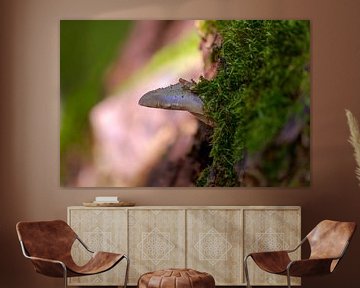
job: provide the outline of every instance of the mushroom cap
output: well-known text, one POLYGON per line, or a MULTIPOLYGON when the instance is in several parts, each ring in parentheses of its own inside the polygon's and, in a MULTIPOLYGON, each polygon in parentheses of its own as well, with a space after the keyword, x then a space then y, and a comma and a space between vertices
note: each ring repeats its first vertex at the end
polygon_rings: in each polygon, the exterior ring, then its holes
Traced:
POLYGON ((164 88, 160 88, 148 92, 141 97, 139 101, 139 105, 153 108, 157 108, 175 110, 184 110, 193 113, 197 114, 204 115, 204 110, 203 108, 204 104, 200 97, 192 92, 189 87, 181 83, 178 83, 164 88))

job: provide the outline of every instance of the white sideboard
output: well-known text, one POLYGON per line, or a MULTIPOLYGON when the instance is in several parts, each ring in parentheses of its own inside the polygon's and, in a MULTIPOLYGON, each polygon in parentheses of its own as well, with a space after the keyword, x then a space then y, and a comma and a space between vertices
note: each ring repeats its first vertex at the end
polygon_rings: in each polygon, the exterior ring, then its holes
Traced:
MULTIPOLYGON (((243 259, 245 255, 251 252, 288 249, 295 247, 301 240, 301 207, 295 206, 168 206, 107 207, 92 208, 77 206, 68 208, 68 223, 88 246, 93 250, 99 250, 129 254, 130 260, 129 285, 136 285, 140 275, 146 272, 167 268, 182 268, 186 267, 210 273, 214 276, 217 285, 246 285, 243 270, 243 259)), ((103 286, 110 285, 122 285, 126 263, 121 263, 117 267, 107 272, 92 276, 70 278, 69 285, 103 286)), ((253 262, 249 261, 250 280, 253 285, 286 285, 286 277, 266 273, 260 270, 253 262)), ((79 263, 85 263, 89 257, 85 250, 75 243, 72 252, 74 259, 79 263)), ((292 257, 299 260, 301 253, 299 249, 292 257)), ((300 279, 294 278, 291 282, 296 285, 300 285, 300 279)))

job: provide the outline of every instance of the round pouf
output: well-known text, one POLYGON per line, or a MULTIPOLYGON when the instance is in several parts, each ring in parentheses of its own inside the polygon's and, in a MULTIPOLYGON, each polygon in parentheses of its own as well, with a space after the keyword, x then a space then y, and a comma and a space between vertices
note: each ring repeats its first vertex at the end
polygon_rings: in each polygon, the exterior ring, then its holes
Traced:
POLYGON ((162 270, 151 272, 146 273, 141 276, 138 281, 138 288, 189 288, 187 287, 196 288, 215 288, 215 281, 212 275, 204 272, 200 272, 195 270, 189 269, 165 269, 167 270, 162 270))

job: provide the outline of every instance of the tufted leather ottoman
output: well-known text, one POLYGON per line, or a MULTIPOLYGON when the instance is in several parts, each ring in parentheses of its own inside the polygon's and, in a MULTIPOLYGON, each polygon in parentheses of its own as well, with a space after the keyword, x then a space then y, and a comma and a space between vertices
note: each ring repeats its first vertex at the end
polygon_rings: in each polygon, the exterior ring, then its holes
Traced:
POLYGON ((215 288, 215 281, 212 275, 204 272, 199 272, 195 270, 189 269, 165 269, 167 270, 162 270, 151 272, 146 273, 141 276, 138 281, 138 288, 215 288))

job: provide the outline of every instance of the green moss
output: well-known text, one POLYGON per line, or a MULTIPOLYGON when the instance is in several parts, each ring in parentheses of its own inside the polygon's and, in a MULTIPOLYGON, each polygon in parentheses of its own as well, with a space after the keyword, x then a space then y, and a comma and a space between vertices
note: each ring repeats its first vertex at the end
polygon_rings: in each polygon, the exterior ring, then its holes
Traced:
MULTIPOLYGON (((223 39, 221 48, 215 52, 217 59, 222 65, 216 77, 212 80, 203 79, 197 84, 195 91, 200 94, 205 104, 206 113, 217 123, 211 140, 212 148, 210 155, 213 161, 202 175, 199 185, 230 186, 239 186, 238 177, 234 167, 243 161, 246 153, 252 155, 264 151, 274 140, 289 119, 293 117, 301 118, 303 122, 309 124, 308 114, 304 112, 304 106, 309 105, 310 84, 308 68, 310 60, 310 22, 299 20, 285 20, 273 21, 256 20, 240 21, 209 21, 201 26, 204 33, 213 33, 217 31, 223 39), (203 181, 206 176, 208 181, 203 181)), ((289 148, 279 148, 282 152, 275 152, 277 161, 273 166, 270 162, 263 164, 265 176, 270 179, 277 178, 272 176, 289 163, 285 158, 289 155, 289 148)), ((273 186, 277 185, 276 181, 269 181, 273 186)))

